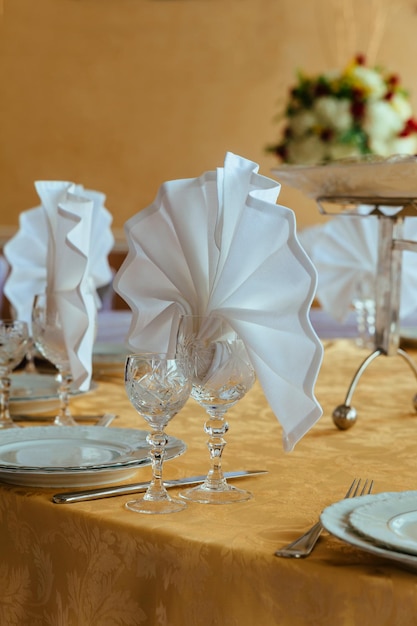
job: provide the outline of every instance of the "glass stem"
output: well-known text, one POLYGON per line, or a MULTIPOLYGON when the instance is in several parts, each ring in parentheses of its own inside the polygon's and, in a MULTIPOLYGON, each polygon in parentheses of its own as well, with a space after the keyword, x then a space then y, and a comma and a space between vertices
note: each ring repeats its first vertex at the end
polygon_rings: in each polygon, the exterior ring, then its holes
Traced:
POLYGON ((222 456, 226 441, 224 437, 229 428, 228 422, 224 418, 225 411, 216 410, 211 412, 209 410, 210 419, 205 422, 204 429, 209 438, 207 444, 210 456, 211 467, 204 484, 211 489, 217 489, 226 483, 223 473, 222 466, 222 456))
POLYGON ((73 419, 69 407, 69 395, 70 389, 72 382, 72 374, 68 372, 60 372, 60 384, 58 392, 60 405, 59 412, 58 416, 54 420, 55 425, 76 425, 76 423, 73 419))
POLYGON ((7 376, 3 376, 1 377, 0 412, 0 422, 10 422, 11 420, 9 409, 10 388, 11 384, 10 378, 7 376))
POLYGON ((37 370, 35 365, 34 354, 34 345, 33 340, 31 337, 28 342, 28 347, 26 353, 26 364, 23 370, 27 373, 37 373, 37 370))
POLYGON ((150 454, 152 466, 152 478, 151 483, 143 499, 156 500, 160 500, 167 497, 167 492, 163 484, 162 473, 163 464, 165 453, 165 447, 168 441, 167 437, 163 431, 156 431, 151 433, 147 436, 147 440, 151 447, 150 450, 150 454))

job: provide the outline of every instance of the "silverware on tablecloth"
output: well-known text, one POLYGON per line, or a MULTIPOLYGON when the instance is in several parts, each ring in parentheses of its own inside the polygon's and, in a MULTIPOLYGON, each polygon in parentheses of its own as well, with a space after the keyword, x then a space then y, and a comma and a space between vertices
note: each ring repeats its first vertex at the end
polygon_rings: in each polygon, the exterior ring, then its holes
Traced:
MULTIPOLYGON (((108 487, 100 487, 92 489, 80 491, 55 494, 52 498, 53 503, 71 503, 108 497, 123 495, 127 495, 133 493, 143 492, 147 490, 150 484, 149 482, 138 483, 108 487)), ((168 488, 201 483, 206 479, 206 475, 201 475, 173 480, 164 481, 164 486, 168 488)), ((239 478, 257 475, 267 473, 267 470, 239 470, 241 471, 224 472, 224 476, 229 479, 239 478)))
MULTIPOLYGON (((98 418, 98 419, 95 424, 95 426, 106 427, 108 427, 118 416, 115 414, 107 413, 98 418)), ((77 418, 75 415, 75 420, 77 420, 77 418)))
MULTIPOLYGON (((73 416, 76 421, 81 423, 93 421, 98 426, 108 426, 118 415, 106 413, 107 414, 91 414, 93 415, 86 414, 73 416)), ((53 415, 48 416, 36 414, 12 414, 13 421, 20 422, 40 422, 53 423, 55 416, 53 415)))
MULTIPOLYGON (((323 527, 320 520, 299 538, 275 552, 276 556, 295 558, 307 557, 311 553, 317 542, 323 530, 323 527)), ((345 496, 347 498, 358 496, 367 495, 371 493, 373 486, 373 480, 369 481, 366 479, 360 494, 359 489, 361 483, 361 479, 354 479, 345 496)))

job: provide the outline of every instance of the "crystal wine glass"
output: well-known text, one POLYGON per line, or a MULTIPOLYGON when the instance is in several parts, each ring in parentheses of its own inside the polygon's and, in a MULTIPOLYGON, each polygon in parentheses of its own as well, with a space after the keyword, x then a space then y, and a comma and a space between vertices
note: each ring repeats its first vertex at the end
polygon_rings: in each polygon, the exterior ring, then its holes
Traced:
POLYGON ((220 316, 214 315, 206 316, 185 315, 180 318, 178 334, 178 352, 187 354, 192 364, 193 385, 191 395, 206 411, 209 417, 203 428, 209 436, 207 444, 210 453, 211 467, 205 480, 201 485, 182 491, 179 496, 200 503, 224 504, 242 501, 252 498, 251 493, 228 484, 224 476, 221 464, 223 450, 226 444, 224 437, 229 428, 225 416, 226 412, 240 400, 254 384, 255 373, 243 341, 226 320, 220 316))
POLYGON ((28 343, 25 356, 26 360, 26 363, 24 368, 24 372, 28 374, 37 374, 38 372, 35 362, 35 348, 34 344, 33 337, 29 337, 28 343))
POLYGON ((26 352, 29 335, 27 323, 23 321, 15 320, 0 320, 0 381, 1 385, 0 390, 0 429, 17 427, 10 415, 9 408, 10 386, 11 384, 10 375, 12 371, 22 360, 26 352))
MULTIPOLYGON (((25 365, 22 372, 29 374, 36 374, 38 373, 35 362, 35 351, 33 339, 31 332, 30 324, 28 324, 29 337, 27 343, 25 357, 25 365)), ((19 319, 16 309, 10 304, 10 312, 14 321, 19 319)))
POLYGON ((77 424, 71 414, 69 406, 69 395, 73 379, 67 350, 65 340, 60 312, 56 306, 53 299, 48 299, 46 294, 40 294, 35 297, 32 313, 32 331, 33 339, 37 348, 44 357, 57 367, 59 374, 59 387, 58 392, 60 404, 59 412, 54 420, 54 424, 60 426, 76 426, 77 424))
POLYGON ((164 486, 162 479, 162 473, 167 437, 164 431, 167 424, 183 407, 190 395, 191 388, 190 367, 187 359, 166 354, 152 353, 131 354, 126 359, 125 374, 125 386, 128 397, 133 406, 137 411, 148 423, 152 430, 146 439, 150 445, 150 456, 152 464, 152 481, 147 491, 141 499, 126 502, 125 507, 131 511, 143 513, 170 513, 179 511, 187 507, 185 502, 171 497, 164 486))

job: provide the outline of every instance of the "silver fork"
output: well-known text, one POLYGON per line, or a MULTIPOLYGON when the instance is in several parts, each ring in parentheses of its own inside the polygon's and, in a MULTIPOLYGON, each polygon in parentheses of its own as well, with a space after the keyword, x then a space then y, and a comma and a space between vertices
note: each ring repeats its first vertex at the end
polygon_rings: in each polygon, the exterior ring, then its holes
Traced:
MULTIPOLYGON (((275 556, 299 558, 308 556, 312 551, 316 544, 323 530, 323 527, 320 520, 300 537, 294 541, 275 552, 275 556)), ((347 498, 366 495, 371 493, 373 486, 373 480, 369 481, 366 479, 360 492, 361 479, 354 479, 345 496, 347 498)))
POLYGON ((103 415, 97 420, 97 421, 95 425, 98 426, 104 427, 108 427, 117 417, 117 416, 118 415, 107 413, 103 415))

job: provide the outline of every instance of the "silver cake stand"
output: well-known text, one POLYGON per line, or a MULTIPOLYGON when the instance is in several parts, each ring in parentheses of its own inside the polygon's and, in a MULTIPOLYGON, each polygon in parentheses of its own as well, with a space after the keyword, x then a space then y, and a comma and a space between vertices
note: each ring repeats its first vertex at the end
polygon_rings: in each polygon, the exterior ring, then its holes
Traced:
MULTIPOLYGON (((339 205, 338 215, 361 217, 365 219, 370 215, 376 215, 378 219, 378 255, 375 298, 375 329, 373 350, 364 360, 354 375, 343 403, 335 408, 332 415, 335 425, 342 430, 349 429, 357 420, 357 410, 351 405, 352 398, 360 378, 368 366, 379 356, 400 356, 411 369, 417 380, 417 367, 407 352, 400 347, 399 317, 402 264, 402 252, 407 250, 417 252, 417 242, 403 239, 404 217, 417 217, 417 197, 382 197, 333 195, 331 196, 322 196, 316 199, 321 213, 326 215, 335 214, 333 210, 330 211, 325 207, 339 205), (373 209, 365 215, 357 211, 358 205, 368 205, 373 209), (349 206, 353 210, 346 210, 349 206)), ((414 408, 417 412, 417 393, 413 399, 414 408)))

